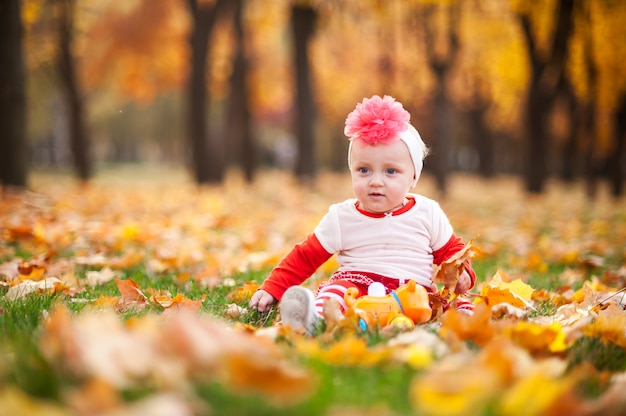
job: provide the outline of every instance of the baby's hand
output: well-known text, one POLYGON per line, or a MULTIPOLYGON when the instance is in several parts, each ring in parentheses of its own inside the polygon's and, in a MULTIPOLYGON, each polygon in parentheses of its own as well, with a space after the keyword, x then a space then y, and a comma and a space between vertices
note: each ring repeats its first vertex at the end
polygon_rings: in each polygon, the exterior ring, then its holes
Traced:
POLYGON ((269 310, 273 305, 277 303, 277 299, 270 294, 264 290, 260 289, 254 293, 249 303, 249 308, 256 309, 260 312, 264 312, 269 310))
POLYGON ((463 270, 463 271, 459 276, 454 292, 457 294, 461 294, 467 292, 471 287, 471 279, 467 271, 468 270, 463 270))

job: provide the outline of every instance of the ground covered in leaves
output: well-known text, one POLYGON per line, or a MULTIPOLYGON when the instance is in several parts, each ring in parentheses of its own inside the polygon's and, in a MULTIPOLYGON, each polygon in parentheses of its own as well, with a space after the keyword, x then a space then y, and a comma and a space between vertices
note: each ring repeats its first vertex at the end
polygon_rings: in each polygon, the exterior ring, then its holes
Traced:
MULTIPOLYGON (((62 174, 36 174, 28 192, 4 192, 0 197, 0 409, 7 414, 69 415, 338 414, 398 415, 403 414, 463 415, 476 414, 524 414, 617 415, 626 413, 626 295, 626 201, 613 201, 601 192, 595 202, 586 201, 581 185, 550 184, 546 196, 525 196, 516 181, 507 177, 486 182, 472 177, 453 177, 447 197, 438 196, 428 175, 421 180, 416 191, 439 200, 457 232, 466 242, 480 281, 471 293, 477 307, 473 317, 449 311, 407 332, 388 327, 362 332, 350 316, 342 320, 329 308, 325 325, 311 338, 281 327, 276 312, 261 314, 247 310, 247 299, 271 268, 290 247, 311 232, 329 204, 352 196, 348 175, 323 174, 311 187, 300 186, 287 174, 267 171, 250 186, 233 173, 222 187, 196 188, 182 172, 164 168, 128 168, 103 172, 89 186, 79 186, 62 174)), ((331 258, 306 284, 313 288, 337 266, 331 258)))

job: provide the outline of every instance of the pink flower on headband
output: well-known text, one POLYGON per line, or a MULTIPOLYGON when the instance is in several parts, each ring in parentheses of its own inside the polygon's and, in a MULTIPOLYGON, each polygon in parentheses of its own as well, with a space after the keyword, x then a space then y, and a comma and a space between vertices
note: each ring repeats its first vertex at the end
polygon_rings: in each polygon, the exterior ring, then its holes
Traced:
POLYGON ((345 135, 351 140, 359 139, 370 145, 375 145, 378 143, 391 143, 397 138, 399 134, 407 129, 410 118, 410 114, 403 108, 402 104, 398 102, 392 97, 385 95, 382 99, 378 94, 370 98, 364 98, 362 102, 357 104, 356 107, 347 117, 344 130, 345 135))

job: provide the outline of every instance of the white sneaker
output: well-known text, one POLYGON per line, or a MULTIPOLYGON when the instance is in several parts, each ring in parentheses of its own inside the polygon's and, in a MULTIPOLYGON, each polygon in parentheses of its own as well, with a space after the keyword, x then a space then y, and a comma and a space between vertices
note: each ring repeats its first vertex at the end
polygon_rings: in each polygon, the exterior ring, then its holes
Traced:
POLYGON ((291 286, 284 294, 280 303, 280 314, 283 325, 288 326, 294 329, 305 329, 309 335, 314 335, 316 327, 317 317, 315 310, 315 299, 311 290, 301 286, 291 286))

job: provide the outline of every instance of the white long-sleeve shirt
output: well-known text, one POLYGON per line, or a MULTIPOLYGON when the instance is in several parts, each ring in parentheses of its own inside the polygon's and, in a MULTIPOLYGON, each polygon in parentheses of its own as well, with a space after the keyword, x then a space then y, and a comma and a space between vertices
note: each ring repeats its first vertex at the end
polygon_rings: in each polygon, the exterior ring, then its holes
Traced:
POLYGON ((420 195, 411 194, 407 196, 416 202, 387 216, 365 213, 357 208, 356 199, 352 199, 330 206, 329 210, 315 229, 314 233, 321 245, 328 253, 337 254, 337 260, 340 265, 339 271, 351 271, 370 272, 385 276, 416 280, 420 284, 426 287, 434 287, 431 280, 433 259, 433 252, 444 246, 453 235, 453 229, 447 217, 436 201, 420 195))

